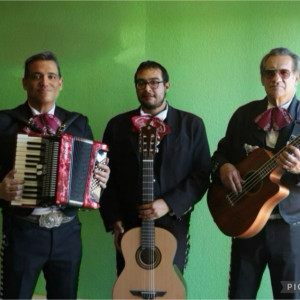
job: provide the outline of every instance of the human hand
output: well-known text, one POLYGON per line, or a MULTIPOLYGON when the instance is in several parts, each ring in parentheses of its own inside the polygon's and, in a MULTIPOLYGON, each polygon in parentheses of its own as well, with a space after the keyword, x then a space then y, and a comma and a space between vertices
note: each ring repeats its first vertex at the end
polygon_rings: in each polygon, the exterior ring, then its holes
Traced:
POLYGON ((224 163, 220 168, 220 178, 223 185, 227 188, 233 191, 233 192, 237 194, 242 192, 242 184, 244 181, 241 176, 240 173, 237 168, 233 165, 229 163, 224 163))
POLYGON ((157 219, 163 216, 169 212, 170 210, 169 206, 167 204, 164 199, 157 199, 153 201, 153 202, 141 205, 138 208, 139 217, 144 220, 152 220, 157 219))
POLYGON ((296 174, 300 174, 300 152, 298 148, 294 146, 290 145, 287 146, 287 151, 283 151, 279 156, 277 160, 277 163, 284 169, 291 173, 296 174))
POLYGON ((4 201, 9 201, 20 200, 22 196, 24 184, 24 180, 22 180, 14 179, 14 175, 16 172, 15 168, 6 175, 0 184, 0 198, 6 200, 4 201))
POLYGON ((107 158, 105 164, 101 163, 97 164, 97 168, 94 169, 94 176, 98 181, 100 185, 103 189, 107 187, 107 183, 109 179, 110 173, 110 169, 108 165, 109 159, 107 158))
POLYGON ((116 223, 115 221, 113 228, 114 240, 114 244, 116 248, 119 252, 122 252, 121 249, 120 243, 122 236, 124 232, 124 228, 122 222, 123 221, 117 221, 116 223))

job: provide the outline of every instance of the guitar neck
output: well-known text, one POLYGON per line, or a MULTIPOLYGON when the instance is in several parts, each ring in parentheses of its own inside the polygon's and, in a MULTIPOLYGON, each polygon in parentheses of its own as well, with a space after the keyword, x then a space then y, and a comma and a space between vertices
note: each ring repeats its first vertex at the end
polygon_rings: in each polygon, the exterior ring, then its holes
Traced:
POLYGON ((259 168, 256 173, 260 176, 261 179, 265 178, 273 170, 278 166, 277 160, 280 155, 285 151, 291 152, 287 149, 288 145, 292 145, 298 148, 300 148, 300 135, 297 136, 297 137, 292 140, 289 144, 284 147, 273 156, 272 158, 259 168))
POLYGON ((155 231, 154 220, 150 220, 148 221, 142 221, 141 236, 141 246, 144 250, 146 248, 150 249, 154 249, 155 247, 155 231))
MULTIPOLYGON (((143 159, 143 169, 142 192, 142 200, 143 204, 145 204, 153 202, 154 196, 154 179, 153 168, 154 162, 153 158, 149 158, 147 159, 143 159)), ((146 221, 148 220, 143 220, 142 223, 142 236, 141 240, 142 248, 153 248, 155 247, 154 242, 155 239, 154 220, 146 221)))
POLYGON ((142 192, 142 198, 143 204, 146 204, 152 202, 154 197, 154 189, 153 185, 154 181, 154 174, 153 170, 154 160, 151 158, 147 159, 143 159, 143 169, 142 192))

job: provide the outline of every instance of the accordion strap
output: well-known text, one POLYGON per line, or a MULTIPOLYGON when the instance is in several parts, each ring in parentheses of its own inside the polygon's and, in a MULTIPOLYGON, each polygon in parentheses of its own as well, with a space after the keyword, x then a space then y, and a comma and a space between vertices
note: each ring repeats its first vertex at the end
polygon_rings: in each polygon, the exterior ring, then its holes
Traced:
MULTIPOLYGON (((57 130, 56 134, 59 135, 63 133, 80 115, 81 114, 74 112, 72 112, 67 115, 66 119, 65 119, 57 130)), ((7 114, 21 122, 30 127, 34 130, 40 132, 40 131, 41 130, 28 120, 15 111, 11 110, 5 110, 1 111, 7 114)))
POLYGON ((57 130, 56 134, 59 135, 63 133, 80 115, 80 114, 75 112, 71 112, 63 122, 57 130))
POLYGON ((18 115, 20 114, 12 110, 4 110, 1 112, 3 112, 17 119, 23 123, 27 125, 29 125, 29 120, 28 120, 20 115, 18 115))
POLYGON ((25 118, 15 111, 11 110, 4 110, 1 112, 3 112, 7 114, 16 119, 22 123, 23 123, 34 130, 38 132, 41 132, 40 128, 36 127, 35 125, 25 118))

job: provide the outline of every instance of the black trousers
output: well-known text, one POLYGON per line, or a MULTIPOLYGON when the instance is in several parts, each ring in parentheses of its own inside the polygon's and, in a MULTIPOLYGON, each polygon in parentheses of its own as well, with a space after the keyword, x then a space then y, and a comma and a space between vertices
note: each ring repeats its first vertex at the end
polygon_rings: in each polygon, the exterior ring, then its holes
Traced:
POLYGON ((70 222, 62 224, 58 227, 52 229, 42 228, 37 224, 24 220, 4 216, 3 229, 2 258, 2 273, 1 280, 2 285, 1 296, 5 299, 31 299, 40 273, 43 271, 46 282, 47 299, 76 299, 77 293, 79 271, 82 253, 81 246, 81 224, 77 217, 70 222))
POLYGON ((273 295, 274 299, 300 299, 300 289, 292 290, 288 293, 284 293, 281 281, 291 282, 296 281, 300 284, 300 225, 289 225, 281 219, 277 220, 270 220, 259 234, 249 239, 233 239, 232 244, 230 274, 229 287, 229 299, 255 299, 260 285, 262 276, 267 265, 270 273, 273 295))

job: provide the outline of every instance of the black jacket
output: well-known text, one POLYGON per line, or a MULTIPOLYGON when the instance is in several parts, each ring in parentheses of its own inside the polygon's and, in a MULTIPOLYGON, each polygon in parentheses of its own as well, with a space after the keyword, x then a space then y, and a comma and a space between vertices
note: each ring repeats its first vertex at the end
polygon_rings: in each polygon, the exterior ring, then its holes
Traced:
MULTIPOLYGON (((268 102, 266 97, 265 99, 253 101, 238 108, 231 118, 227 128, 226 134, 224 138, 220 140, 218 147, 212 158, 213 179, 217 179, 219 167, 227 162, 231 163, 235 165, 245 159, 247 154, 245 150, 245 144, 266 148, 266 132, 258 128, 254 121, 255 117, 267 109, 268 102)), ((279 203, 279 207, 280 213, 285 221, 289 223, 295 223, 300 222, 300 196, 299 175, 297 175, 285 172, 281 178, 281 183, 286 186, 287 186, 290 192, 288 197, 283 200, 279 203)), ((280 130, 277 142, 273 151, 275 153, 282 149, 286 145, 289 140, 291 135, 300 135, 300 128, 299 124, 300 120, 300 102, 294 97, 288 109, 294 121, 280 130)))
MULTIPOLYGON (((159 146, 159 174, 156 178, 155 189, 155 198, 164 198, 173 212, 155 221, 156 226, 164 227, 170 231, 177 237, 181 235, 187 236, 191 211, 196 203, 202 198, 208 188, 209 182, 210 153, 205 128, 202 119, 190 113, 184 112, 169 106, 166 122, 171 130, 168 134, 164 136, 159 146)), ((136 209, 137 205, 142 204, 141 176, 142 168, 139 147, 139 134, 132 131, 131 116, 140 114, 138 109, 116 116, 110 120, 104 133, 103 142, 109 145, 110 150, 108 154, 111 168, 110 179, 101 199, 100 211, 107 231, 111 230, 115 221, 122 220, 126 230, 140 225, 136 209)))

